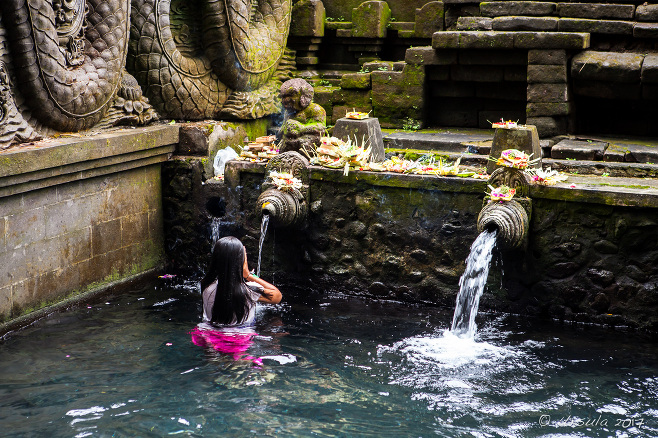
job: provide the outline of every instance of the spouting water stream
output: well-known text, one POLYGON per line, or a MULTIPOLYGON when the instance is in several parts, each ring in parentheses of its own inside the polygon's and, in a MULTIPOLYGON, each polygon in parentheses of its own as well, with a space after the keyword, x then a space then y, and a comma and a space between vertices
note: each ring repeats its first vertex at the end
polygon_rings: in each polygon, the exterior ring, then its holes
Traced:
POLYGON ((262 248, 265 238, 267 231, 268 226, 270 217, 269 214, 263 214, 262 218, 259 244, 258 261, 256 275, 260 276, 261 257, 262 253, 262 248))
POLYGON ((457 296, 455 311, 451 328, 451 332, 460 337, 465 338, 473 338, 476 332, 475 317, 478 311, 479 303, 488 275, 491 259, 492 250, 496 242, 497 230, 490 231, 484 230, 476 239, 472 245, 470 253, 466 261, 466 269, 460 280, 460 290, 457 296))

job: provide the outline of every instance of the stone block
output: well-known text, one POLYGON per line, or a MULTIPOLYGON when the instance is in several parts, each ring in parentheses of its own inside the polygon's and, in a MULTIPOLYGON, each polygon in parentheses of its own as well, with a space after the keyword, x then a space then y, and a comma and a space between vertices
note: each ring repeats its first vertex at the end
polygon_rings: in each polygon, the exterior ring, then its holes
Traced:
POLYGON ((645 22, 658 21, 658 4, 643 4, 637 6, 635 13, 635 20, 645 22))
POLYGON ((603 34, 632 35, 633 31, 634 23, 630 21, 608 20, 580 19, 581 18, 560 18, 558 24, 558 30, 561 32, 585 32, 603 34))
POLYGON ((457 55, 455 51, 445 50, 438 51, 429 46, 425 47, 413 47, 406 50, 405 55, 405 63, 412 65, 448 65, 456 62, 457 58, 457 55))
POLYGON ((560 17, 599 19, 609 19, 632 20, 635 12, 635 6, 632 4, 607 4, 585 3, 558 3, 557 12, 560 17))
POLYGON ((514 39, 513 34, 508 32, 502 32, 488 31, 486 32, 461 32, 461 35, 459 45, 460 49, 513 49, 514 39))
POLYGON ((540 138, 552 137, 555 136, 565 134, 567 130, 567 120, 563 117, 526 117, 526 124, 530 124, 536 126, 540 138))
POLYGON ((625 162, 629 156, 630 153, 627 147, 620 145, 613 144, 609 144, 605 151, 603 155, 603 161, 610 162, 625 162))
POLYGON ((558 28, 558 19, 555 17, 539 17, 517 16, 505 16, 493 18, 492 29, 496 31, 556 31, 558 28))
POLYGON ((333 100, 334 92, 340 88, 336 87, 331 87, 327 86, 327 87, 321 86, 323 87, 315 87, 314 90, 313 102, 314 102, 324 107, 326 104, 331 105, 333 100))
POLYGON ((415 17, 414 36, 418 38, 431 38, 434 32, 441 31, 444 29, 444 16, 445 14, 443 1, 430 1, 422 6, 422 7, 415 10, 415 17))
POLYGON ((565 84, 528 84, 527 89, 527 102, 566 102, 570 100, 568 86, 565 84))
POLYGON ((636 38, 658 38, 658 23, 635 23, 633 29, 633 36, 636 38))
POLYGON ((367 139, 372 149, 371 161, 380 162, 385 160, 383 137, 378 119, 373 117, 361 120, 356 120, 344 118, 337 120, 332 132, 333 136, 344 140, 357 138, 359 141, 363 138, 367 139))
POLYGON ((209 144, 208 142, 209 128, 210 124, 206 122, 198 122, 194 123, 180 124, 179 141, 176 148, 176 153, 182 155, 190 155, 207 156, 209 144))
MULTIPOLYGON (((508 129, 498 128, 495 130, 490 155, 497 158, 504 150, 511 149, 518 149, 535 158, 541 158, 541 150, 537 128, 532 125, 525 125, 515 129, 508 129)), ((489 174, 499 167, 494 161, 488 161, 486 169, 489 174)), ((540 162, 536 167, 541 167, 540 162)))
POLYGON ((450 127, 478 127, 479 119, 479 115, 477 110, 473 109, 474 110, 464 110, 442 111, 435 115, 435 121, 439 126, 450 127))
POLYGON ((371 61, 365 62, 362 66, 362 72, 389 71, 393 71, 394 69, 393 65, 394 63, 390 61, 371 61))
POLYGON ((527 83, 567 83, 567 70, 566 65, 528 65, 527 70, 527 83))
POLYGON ((6 217, 6 245, 9 250, 25 246, 33 242, 42 240, 46 237, 45 233, 46 227, 46 208, 33 209, 17 213, 6 217))
POLYGON ((95 224, 91 228, 91 244, 92 256, 94 256, 119 249, 122 245, 121 240, 122 235, 121 230, 121 219, 117 218, 112 220, 95 224))
POLYGON ((456 30, 461 31, 491 31, 492 27, 493 19, 489 17, 459 17, 457 20, 456 30))
POLYGON ((384 1, 371 0, 362 3, 356 8, 352 9, 352 27, 351 36, 359 38, 382 38, 386 36, 387 26, 391 17, 391 12, 388 4, 384 1))
POLYGON ((533 65, 566 65, 567 61, 566 50, 548 50, 534 49, 528 51, 528 64, 533 65))
MULTIPOLYGON (((351 38, 352 36, 352 29, 348 28, 340 28, 336 30, 336 36, 339 38, 351 38)), ((352 24, 351 22, 348 24, 352 24)))
POLYGON ((335 103, 348 105, 348 107, 351 105, 355 107, 366 107, 371 106, 371 90, 359 90, 339 89, 334 92, 333 102, 335 103))
POLYGON ((470 66, 462 65, 453 65, 451 68, 451 78, 456 81, 490 82, 499 82, 504 80, 504 68, 500 66, 491 66, 493 67, 477 65, 470 66))
POLYGON ((564 32, 518 32, 514 34, 514 47, 521 49, 556 49, 579 50, 588 48, 590 44, 590 37, 589 33, 564 32))
POLYGON ((651 144, 623 144, 628 149, 630 156, 626 161, 634 161, 640 163, 658 163, 658 148, 651 144))
POLYGON ((590 50, 582 52, 573 57, 572 61, 571 74, 574 79, 623 82, 640 82, 641 70, 645 55, 641 53, 599 52, 590 50))
POLYGON ((551 150, 551 157, 555 159, 565 159, 569 158, 579 160, 587 160, 594 161, 603 159, 603 155, 607 147, 608 142, 584 141, 565 139, 553 146, 551 150))
POLYGON ((458 49, 460 40, 460 32, 448 31, 442 32, 437 32, 433 34, 432 39, 432 48, 444 50, 445 49, 458 49))
POLYGON ((446 81, 444 82, 440 82, 432 85, 431 90, 432 97, 455 97, 459 98, 470 97, 474 97, 476 90, 472 84, 455 82, 450 82, 446 81))
POLYGON ((121 234, 122 246, 128 246, 132 244, 146 240, 149 238, 148 218, 148 212, 141 213, 122 217, 121 220, 121 234))
POLYGON ((504 80, 512 82, 523 82, 525 87, 525 85, 527 74, 526 67, 516 66, 505 66, 504 69, 504 80))
POLYGON ((641 80, 643 84, 648 83, 654 84, 658 84, 658 54, 647 54, 642 64, 641 73, 641 80))
MULTIPOLYGON (((525 104, 526 98, 526 83, 511 83, 505 82, 500 84, 478 83, 476 86, 476 97, 486 99, 500 100, 521 101, 525 104)), ((501 116, 495 118, 495 120, 499 120, 501 116)), ((511 120, 518 120, 515 118, 511 120)))
POLYGON ((557 4, 553 2, 512 1, 498 1, 496 2, 484 2, 480 3, 480 11, 482 16, 494 17, 503 16, 540 16, 555 15, 557 4))
POLYGON ((525 51, 500 51, 478 50, 465 50, 458 53, 458 63, 464 65, 499 65, 503 66, 514 65, 525 66, 527 62, 527 56, 525 51))
POLYGON ((291 36, 309 37, 320 37, 324 36, 324 25, 326 14, 324 6, 321 0, 301 0, 293 5, 291 14, 290 33, 291 36))
POLYGON ((371 88, 370 73, 345 73, 341 78, 340 84, 341 88, 346 89, 359 89, 366 90, 371 88))
POLYGON ((12 294, 11 292, 12 286, 7 286, 0 288, 0 321, 8 320, 11 316, 12 308, 12 294))
POLYGON ((578 95, 606 99, 621 99, 625 100, 632 99, 640 99, 642 92, 642 87, 640 81, 633 83, 608 81, 574 80, 572 83, 573 92, 578 95))
POLYGON ((526 108, 526 116, 529 117, 552 116, 565 116, 571 114, 571 103, 567 102, 547 102, 545 103, 529 102, 526 108))
POLYGON ((319 59, 318 57, 308 56, 297 56, 295 59, 296 64, 301 65, 315 65, 319 64, 319 59))
POLYGON ((436 66, 434 67, 428 67, 426 72, 426 76, 428 81, 446 81, 450 79, 450 66, 436 66))

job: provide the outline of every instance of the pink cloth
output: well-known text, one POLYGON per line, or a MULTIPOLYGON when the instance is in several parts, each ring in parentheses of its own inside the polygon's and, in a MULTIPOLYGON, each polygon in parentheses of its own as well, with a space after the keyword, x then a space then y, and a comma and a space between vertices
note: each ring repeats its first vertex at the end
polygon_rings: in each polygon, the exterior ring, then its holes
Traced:
POLYGON ((190 332, 193 343, 198 346, 206 348, 211 347, 220 353, 229 355, 235 360, 250 360, 256 365, 262 365, 262 359, 245 354, 248 349, 253 343, 252 339, 257 333, 247 333, 225 332, 218 330, 202 330, 197 327, 190 332))

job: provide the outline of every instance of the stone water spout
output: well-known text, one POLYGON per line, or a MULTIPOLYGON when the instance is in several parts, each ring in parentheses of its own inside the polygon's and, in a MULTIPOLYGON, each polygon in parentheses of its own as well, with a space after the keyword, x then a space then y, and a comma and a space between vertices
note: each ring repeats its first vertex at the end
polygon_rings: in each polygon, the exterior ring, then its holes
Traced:
POLYGON ((516 190, 516 196, 514 200, 506 201, 486 201, 478 217, 477 226, 478 233, 487 230, 497 230, 497 240, 500 246, 505 249, 513 249, 525 247, 529 228, 529 219, 531 215, 531 201, 528 196, 529 184, 525 175, 521 170, 510 168, 499 168, 493 172, 489 180, 489 185, 496 187, 505 185, 516 190))
POLYGON ((292 228, 302 227, 306 220, 308 209, 308 196, 309 178, 308 169, 309 161, 297 152, 289 151, 276 156, 269 161, 266 170, 266 179, 262 186, 263 190, 257 201, 256 210, 258 215, 269 215, 270 219, 274 226, 292 228), (301 187, 292 187, 278 188, 268 176, 272 172, 286 172, 290 174, 301 182, 301 187))

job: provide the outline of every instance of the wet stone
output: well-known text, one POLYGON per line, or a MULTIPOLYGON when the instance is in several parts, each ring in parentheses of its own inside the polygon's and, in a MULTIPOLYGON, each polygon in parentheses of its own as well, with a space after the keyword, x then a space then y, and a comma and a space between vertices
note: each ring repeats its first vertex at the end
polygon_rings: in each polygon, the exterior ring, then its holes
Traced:
POLYGON ((610 301, 608 297, 603 293, 598 293, 590 305, 595 311, 602 313, 606 312, 610 305, 610 301))
POLYGON ((606 270, 592 269, 587 270, 587 275, 594 283, 604 287, 608 286, 614 282, 614 273, 610 271, 606 270))
POLYGON ((558 279, 566 278, 576 273, 579 269, 578 263, 570 262, 561 262, 555 264, 551 267, 547 269, 546 274, 550 277, 558 279))
POLYGON ((563 159, 570 158, 580 160, 600 160, 603 158, 603 154, 607 146, 606 142, 585 141, 571 140, 565 139, 553 146, 551 150, 551 156, 555 159, 563 159))
POLYGON ((427 263, 429 260, 429 256, 427 252, 423 250, 419 249, 414 249, 416 250, 411 251, 410 256, 416 260, 422 263, 427 263))
POLYGON ((355 221, 350 223, 348 227, 348 231, 355 237, 357 238, 361 238, 365 237, 367 233, 367 228, 366 226, 363 222, 359 221, 355 221))

